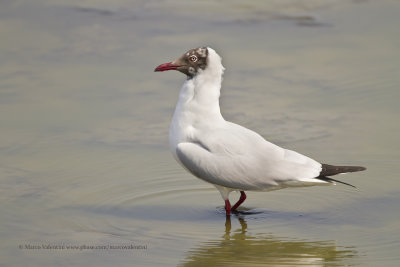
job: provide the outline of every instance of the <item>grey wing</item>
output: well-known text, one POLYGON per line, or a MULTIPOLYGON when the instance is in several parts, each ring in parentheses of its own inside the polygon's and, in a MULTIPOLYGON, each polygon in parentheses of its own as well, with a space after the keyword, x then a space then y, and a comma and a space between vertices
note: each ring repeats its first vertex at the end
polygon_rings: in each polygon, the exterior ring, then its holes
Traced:
POLYGON ((275 187, 285 183, 325 183, 325 182, 314 178, 318 176, 321 170, 321 164, 305 156, 293 151, 284 149, 269 142, 265 141, 262 137, 255 133, 244 128, 239 132, 236 128, 233 132, 226 130, 214 131, 212 134, 204 135, 195 142, 187 142, 179 143, 176 150, 178 158, 185 167, 196 176, 208 182, 234 189, 249 190, 265 190, 271 187, 275 187))

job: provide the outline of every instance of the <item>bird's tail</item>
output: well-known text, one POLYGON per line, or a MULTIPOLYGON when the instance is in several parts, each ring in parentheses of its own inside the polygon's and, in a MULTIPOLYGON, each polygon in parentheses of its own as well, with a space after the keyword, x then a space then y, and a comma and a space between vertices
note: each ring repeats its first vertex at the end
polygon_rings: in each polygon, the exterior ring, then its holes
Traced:
POLYGON ((362 171, 366 170, 366 168, 361 166, 337 166, 325 164, 322 164, 322 169, 319 176, 315 178, 325 181, 330 182, 335 182, 343 184, 354 187, 356 187, 352 185, 335 179, 326 176, 331 176, 344 173, 355 172, 362 171))

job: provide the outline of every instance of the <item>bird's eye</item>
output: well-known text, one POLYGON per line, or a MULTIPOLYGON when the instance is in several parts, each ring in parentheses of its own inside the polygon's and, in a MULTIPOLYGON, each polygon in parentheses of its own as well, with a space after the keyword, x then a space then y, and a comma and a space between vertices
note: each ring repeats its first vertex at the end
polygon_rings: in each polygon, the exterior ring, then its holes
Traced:
POLYGON ((192 62, 196 62, 198 60, 197 56, 193 55, 192 54, 189 58, 190 61, 192 62))

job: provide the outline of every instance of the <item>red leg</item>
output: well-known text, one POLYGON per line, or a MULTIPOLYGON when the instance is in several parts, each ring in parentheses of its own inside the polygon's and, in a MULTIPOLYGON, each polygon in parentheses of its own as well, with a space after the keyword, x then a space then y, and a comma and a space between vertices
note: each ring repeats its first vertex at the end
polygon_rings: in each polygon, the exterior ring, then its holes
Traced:
POLYGON ((226 216, 230 216, 231 210, 231 205, 229 201, 229 199, 227 199, 226 201, 225 199, 225 204, 226 216))
POLYGON ((237 202, 231 209, 232 210, 236 210, 246 199, 246 195, 244 191, 240 191, 241 195, 239 200, 237 202))

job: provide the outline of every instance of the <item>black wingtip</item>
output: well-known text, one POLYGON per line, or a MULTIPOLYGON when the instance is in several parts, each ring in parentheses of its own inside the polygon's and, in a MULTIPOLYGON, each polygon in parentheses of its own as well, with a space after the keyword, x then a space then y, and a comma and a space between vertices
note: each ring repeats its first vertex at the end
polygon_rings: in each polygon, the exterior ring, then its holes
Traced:
POLYGON ((362 171, 366 170, 366 167, 358 166, 337 166, 326 164, 322 164, 322 168, 321 171, 320 176, 323 177, 331 176, 343 173, 355 172, 362 171))

